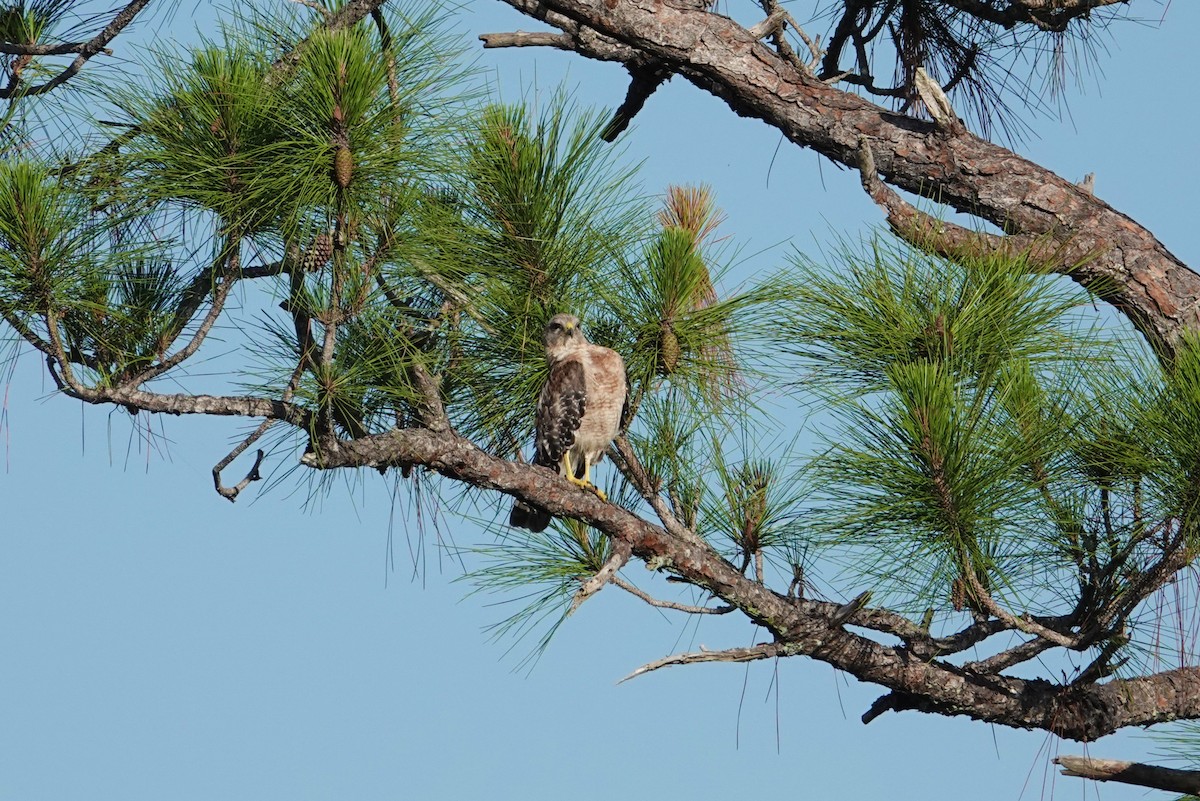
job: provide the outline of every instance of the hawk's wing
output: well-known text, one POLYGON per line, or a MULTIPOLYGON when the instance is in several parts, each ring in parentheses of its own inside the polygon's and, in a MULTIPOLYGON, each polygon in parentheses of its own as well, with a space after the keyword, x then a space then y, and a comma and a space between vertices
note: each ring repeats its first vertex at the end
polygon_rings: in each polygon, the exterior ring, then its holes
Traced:
MULTIPOLYGON (((535 464, 557 469, 563 457, 573 445, 587 406, 586 381, 584 367, 578 359, 570 358, 558 362, 552 366, 540 396, 536 418, 535 464)), ((577 466, 581 476, 584 465, 577 466)))

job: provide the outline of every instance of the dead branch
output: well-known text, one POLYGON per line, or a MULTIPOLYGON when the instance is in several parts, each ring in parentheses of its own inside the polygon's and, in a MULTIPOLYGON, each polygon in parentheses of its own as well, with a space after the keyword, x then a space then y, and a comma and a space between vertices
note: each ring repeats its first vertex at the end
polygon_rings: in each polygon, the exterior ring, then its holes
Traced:
POLYGON ((222 484, 221 477, 221 471, 264 433, 270 427, 278 421, 272 420, 264 420, 258 428, 223 459, 215 465, 212 471, 216 491, 223 497, 234 503, 241 491, 253 481, 261 480, 260 467, 265 457, 265 451, 258 448, 256 459, 250 470, 242 480, 233 487, 227 487, 222 484))
POLYGON ((1069 755, 1056 757, 1053 761, 1062 767, 1062 775, 1102 781, 1112 781, 1190 795, 1200 795, 1200 771, 1167 768, 1140 763, 1069 755))
POLYGON ((517 32, 481 33, 478 38, 482 41, 484 49, 515 47, 551 47, 564 50, 573 50, 572 37, 565 33, 515 31, 517 32))
POLYGON ((628 543, 620 541, 612 541, 612 553, 599 570, 584 582, 574 596, 565 616, 569 617, 589 598, 601 590, 604 586, 615 578, 618 571, 627 564, 631 554, 631 549, 628 543))
POLYGON ((674 665, 693 664, 707 662, 745 662, 766 659, 787 654, 787 649, 779 643, 766 643, 747 648, 738 648, 719 651, 702 651, 679 654, 660 659, 642 666, 617 682, 619 684, 650 672, 674 665))
POLYGON ((730 606, 704 607, 678 603, 655 598, 634 585, 624 580, 618 575, 614 575, 611 580, 613 584, 638 598, 648 604, 655 607, 693 614, 703 614, 722 615, 734 611, 736 607, 730 606))
POLYGON ((982 674, 999 673, 1006 669, 1033 659, 1056 645, 1050 641, 1042 638, 1036 637, 985 659, 966 663, 963 668, 982 674))

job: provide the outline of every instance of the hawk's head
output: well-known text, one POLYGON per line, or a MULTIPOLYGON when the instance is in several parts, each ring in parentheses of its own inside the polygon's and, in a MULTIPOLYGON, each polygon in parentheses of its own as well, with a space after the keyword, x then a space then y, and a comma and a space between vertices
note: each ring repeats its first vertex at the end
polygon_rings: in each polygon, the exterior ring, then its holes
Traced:
POLYGON ((587 340, 582 332, 578 318, 569 314, 557 314, 550 319, 544 331, 544 337, 547 359, 552 362, 556 361, 564 356, 567 351, 587 344, 587 340))

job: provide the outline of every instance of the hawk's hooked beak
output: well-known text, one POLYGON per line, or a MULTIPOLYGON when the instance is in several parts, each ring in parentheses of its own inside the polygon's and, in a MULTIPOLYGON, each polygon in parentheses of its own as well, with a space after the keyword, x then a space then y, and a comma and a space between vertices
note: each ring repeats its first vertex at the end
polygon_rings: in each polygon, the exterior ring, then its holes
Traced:
POLYGON ((564 325, 564 331, 569 332, 573 331, 575 327, 573 323, 568 321, 564 325))

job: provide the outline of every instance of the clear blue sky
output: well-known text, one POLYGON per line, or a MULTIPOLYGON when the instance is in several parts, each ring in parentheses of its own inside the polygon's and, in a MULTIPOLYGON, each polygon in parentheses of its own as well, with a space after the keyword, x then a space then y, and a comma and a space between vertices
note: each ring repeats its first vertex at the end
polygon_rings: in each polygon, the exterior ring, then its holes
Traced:
MULTIPOLYGON (((6 386, 0 442, 0 801, 200 799, 556 799, 773 797, 950 801, 1067 798, 1135 799, 1142 791, 1057 778, 1048 758, 1085 749, 1046 736, 914 713, 888 714, 864 727, 858 717, 881 692, 806 660, 676 668, 616 686, 632 668, 677 650, 750 644, 754 633, 740 622, 671 620, 610 588, 591 600, 564 627, 531 673, 483 630, 509 613, 455 581, 461 570, 430 548, 424 576, 414 582, 407 548, 421 536, 403 500, 393 510, 389 481, 372 472, 350 476, 313 504, 296 478, 265 494, 256 484, 233 506, 213 493, 209 470, 245 428, 225 420, 155 419, 151 453, 124 410, 87 409, 53 394, 39 359, 25 351, 6 386), (395 547, 395 571, 388 569, 389 535, 395 547)), ((1200 8, 1178 1, 1168 9, 1164 26, 1127 24, 1114 28, 1100 78, 1086 78, 1086 95, 1072 89, 1070 118, 1033 120, 1037 137, 1020 150, 1071 180, 1095 171, 1097 194, 1148 227, 1186 262, 1200 265, 1200 234, 1194 220, 1196 110, 1192 76, 1200 73, 1200 8)), ((855 235, 880 224, 880 214, 860 190, 857 176, 787 144, 762 124, 736 118, 723 104, 676 78, 652 98, 626 138, 630 158, 644 159, 643 182, 653 192, 671 183, 711 183, 730 218, 724 229, 752 254, 741 275, 783 262, 786 240, 813 251, 835 231, 855 235)), ((624 70, 545 50, 478 51, 477 33, 537 27, 494 1, 476 0, 459 27, 508 100, 565 82, 586 102, 614 108, 624 95, 624 70)), ((1086 749, 1096 756, 1143 758, 1156 747, 1144 737, 1120 735, 1086 749)), ((441 525, 462 546, 479 541, 477 530, 448 516, 441 525)), ((179 40, 193 37, 194 21, 182 10, 164 26, 179 40)), ((1137 0, 1132 10, 1158 21, 1164 5, 1137 0)))

